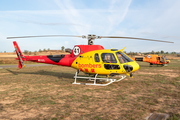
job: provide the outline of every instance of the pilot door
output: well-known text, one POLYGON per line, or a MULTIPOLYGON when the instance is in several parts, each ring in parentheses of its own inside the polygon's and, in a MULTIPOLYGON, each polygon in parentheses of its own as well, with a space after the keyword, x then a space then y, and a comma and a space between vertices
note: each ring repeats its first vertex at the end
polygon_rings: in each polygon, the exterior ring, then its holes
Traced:
POLYGON ((102 66, 104 71, 108 71, 110 73, 119 73, 120 69, 120 67, 116 58, 114 54, 112 53, 103 53, 101 54, 101 58, 102 62, 101 60, 102 66))
POLYGON ((160 57, 160 63, 165 63, 164 57, 160 57))

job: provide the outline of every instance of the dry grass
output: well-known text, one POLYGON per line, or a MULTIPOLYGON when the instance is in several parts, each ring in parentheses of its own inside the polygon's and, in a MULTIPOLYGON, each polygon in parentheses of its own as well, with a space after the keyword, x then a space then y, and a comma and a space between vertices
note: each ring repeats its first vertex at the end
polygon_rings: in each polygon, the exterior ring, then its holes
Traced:
POLYGON ((121 82, 115 83, 105 87, 92 86, 76 85, 70 84, 74 81, 73 77, 76 70, 70 68, 59 66, 33 67, 25 68, 17 71, 16 68, 6 69, 0 69, 0 119, 70 119, 91 119, 100 120, 109 119, 136 120, 143 119, 151 113, 154 112, 163 113, 167 113, 171 115, 171 119, 180 119, 180 62, 177 60, 173 60, 169 66, 165 67, 155 67, 157 66, 149 67, 149 63, 140 63, 141 67, 140 70, 134 73, 134 78, 127 78, 121 82))

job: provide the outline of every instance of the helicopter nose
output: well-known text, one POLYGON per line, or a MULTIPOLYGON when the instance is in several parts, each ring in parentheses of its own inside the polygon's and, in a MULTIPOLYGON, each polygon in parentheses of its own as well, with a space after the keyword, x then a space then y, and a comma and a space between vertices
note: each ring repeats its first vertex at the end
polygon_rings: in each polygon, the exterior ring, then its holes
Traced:
POLYGON ((167 63, 170 63, 170 60, 167 60, 167 63))
POLYGON ((123 66, 127 73, 128 72, 133 72, 139 69, 139 64, 135 62, 133 64, 129 65, 123 65, 123 66))
POLYGON ((140 67, 138 63, 134 63, 133 66, 133 71, 131 72, 137 71, 140 67))

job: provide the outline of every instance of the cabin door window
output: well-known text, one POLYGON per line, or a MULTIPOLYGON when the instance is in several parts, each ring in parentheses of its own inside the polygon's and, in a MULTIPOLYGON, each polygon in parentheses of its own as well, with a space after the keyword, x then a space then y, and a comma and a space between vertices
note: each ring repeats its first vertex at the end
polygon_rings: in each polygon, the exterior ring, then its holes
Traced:
POLYGON ((102 53, 101 56, 102 62, 103 60, 104 67, 105 69, 110 70, 116 70, 120 69, 120 67, 117 63, 116 65, 117 61, 113 53, 102 53))

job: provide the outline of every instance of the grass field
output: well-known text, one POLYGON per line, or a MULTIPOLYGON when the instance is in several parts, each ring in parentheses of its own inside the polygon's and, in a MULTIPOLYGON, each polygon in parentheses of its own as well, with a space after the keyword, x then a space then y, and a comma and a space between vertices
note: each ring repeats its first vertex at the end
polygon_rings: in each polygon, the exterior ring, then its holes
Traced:
POLYGON ((59 66, 30 67, 24 68, 20 70, 16 68, 0 69, 0 119, 54 119, 52 120, 61 119, 73 119, 80 120, 84 119, 103 120, 115 119, 130 120, 139 120, 143 119, 151 113, 167 113, 171 115, 170 120, 176 120, 180 119, 180 60, 171 60, 171 63, 165 67, 158 67, 154 66, 150 67, 148 63, 140 63, 140 69, 133 74, 135 78, 130 78, 128 77, 122 81, 110 85, 105 87, 94 86, 76 85, 70 84, 74 81, 73 77, 76 71, 75 69, 59 66))

